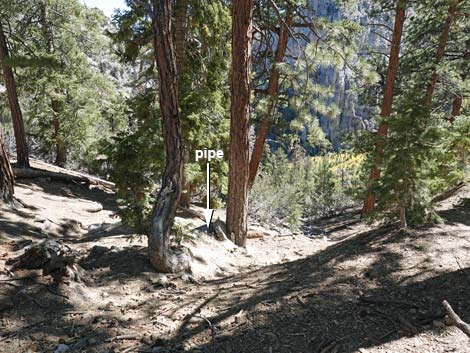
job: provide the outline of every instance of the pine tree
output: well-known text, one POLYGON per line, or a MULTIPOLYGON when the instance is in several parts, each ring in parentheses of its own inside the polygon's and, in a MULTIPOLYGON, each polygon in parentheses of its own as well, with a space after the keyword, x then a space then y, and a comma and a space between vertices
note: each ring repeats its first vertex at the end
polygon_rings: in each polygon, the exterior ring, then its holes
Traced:
POLYGON ((249 0, 235 0, 232 4, 232 63, 231 86, 231 114, 230 137, 228 193, 226 225, 229 237, 239 246, 245 246, 247 233, 248 211, 249 154, 250 105, 251 81, 252 20, 253 2, 249 0))
MULTIPOLYGON (((201 190, 205 185, 205 160, 195 162, 194 157, 195 150, 206 148, 227 150, 229 135, 229 95, 228 85, 230 50, 230 12, 226 3, 205 1, 187 1, 186 20, 176 16, 176 12, 185 13, 176 2, 173 19, 175 48, 178 73, 178 93, 182 134, 185 146, 183 188, 180 203, 187 206, 193 194, 201 190), (178 63, 178 57, 186 56, 186 59, 178 63), (178 28, 185 27, 184 33, 178 28)), ((152 35, 151 24, 142 3, 131 2, 128 9, 113 18, 117 31, 111 34, 119 50, 120 56, 125 63, 137 72, 132 78, 132 82, 137 88, 128 100, 130 128, 111 143, 108 150, 113 166, 112 178, 116 183, 123 207, 120 212, 126 221, 140 229, 142 225, 148 223, 148 207, 155 180, 160 178, 164 159, 161 153, 162 143, 160 117, 161 113, 148 87, 152 84, 157 75, 154 64, 149 55, 152 35), (137 159, 139 166, 130 173, 122 166, 128 163, 132 165, 137 159)), ((227 193, 227 177, 228 164, 226 160, 211 161, 211 181, 213 196, 219 196, 227 193)), ((216 208, 222 203, 218 197, 210 197, 216 208)))
MULTIPOLYGON (((389 118, 392 112, 392 108, 395 82, 398 70, 400 49, 407 5, 407 0, 397 1, 395 13, 394 28, 391 41, 390 55, 389 59, 387 75, 385 83, 380 115, 382 119, 389 118)), ((370 173, 370 180, 372 181, 380 178, 380 170, 377 165, 382 157, 383 153, 383 145, 385 142, 388 132, 388 127, 386 121, 382 120, 377 131, 378 139, 375 144, 376 161, 375 162, 370 173)), ((375 206, 375 195, 369 192, 364 203, 362 211, 363 214, 367 214, 373 210, 375 206)))
POLYGON ((162 185, 157 197, 153 210, 150 233, 148 237, 148 245, 150 260, 155 269, 160 272, 177 272, 188 269, 189 263, 182 257, 175 256, 170 249, 170 234, 181 194, 183 174, 183 161, 184 155, 178 106, 178 88, 176 66, 176 56, 174 51, 171 22, 172 16, 172 0, 161 1, 157 0, 154 2, 153 23, 155 32, 154 47, 159 79, 159 96, 163 135, 165 148, 166 162, 162 178, 162 185))
POLYGON ((12 68, 8 64, 7 62, 10 58, 6 37, 4 32, 3 23, 4 20, 0 17, 0 60, 3 70, 3 78, 5 82, 8 96, 8 100, 12 119, 16 143, 17 159, 17 165, 22 168, 26 168, 29 167, 29 156, 22 113, 18 98, 17 88, 12 68))
MULTIPOLYGON (((405 42, 405 52, 401 60, 399 87, 395 107, 395 116, 387 121, 389 132, 384 147, 383 159, 380 164, 384 174, 374 187, 378 199, 376 215, 379 219, 390 221, 398 220, 402 228, 440 220, 433 206, 434 196, 463 176, 458 172, 459 158, 455 150, 456 145, 450 125, 445 117, 452 114, 452 97, 449 93, 455 89, 454 78, 461 77, 462 71, 460 60, 461 54, 457 54, 458 60, 446 55, 446 47, 457 48, 458 52, 465 48, 466 37, 453 33, 467 21, 464 17, 460 18, 455 15, 462 10, 462 3, 454 1, 433 6, 426 2, 413 5, 413 12, 419 14, 411 16, 405 42), (430 62, 429 57, 434 57, 430 62)), ((460 140, 463 147, 467 141, 460 140)))

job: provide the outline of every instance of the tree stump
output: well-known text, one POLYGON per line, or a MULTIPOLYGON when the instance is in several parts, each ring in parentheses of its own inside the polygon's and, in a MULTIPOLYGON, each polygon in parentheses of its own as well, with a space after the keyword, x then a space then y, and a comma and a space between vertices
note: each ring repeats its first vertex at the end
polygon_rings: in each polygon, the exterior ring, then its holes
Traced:
POLYGON ((84 270, 75 262, 79 254, 78 252, 65 245, 53 240, 45 240, 28 247, 25 252, 14 259, 11 260, 7 263, 12 266, 12 270, 21 269, 43 269, 43 275, 51 275, 55 281, 61 281, 64 276, 76 281, 80 281, 84 270))

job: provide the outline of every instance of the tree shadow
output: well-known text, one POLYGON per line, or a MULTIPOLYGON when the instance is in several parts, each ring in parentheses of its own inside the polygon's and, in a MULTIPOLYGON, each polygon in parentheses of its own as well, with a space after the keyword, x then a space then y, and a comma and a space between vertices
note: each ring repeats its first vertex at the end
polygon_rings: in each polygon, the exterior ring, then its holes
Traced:
POLYGON ((399 273, 407 259, 405 247, 419 251, 427 251, 423 246, 413 244, 413 235, 388 228, 378 230, 367 232, 332 246, 313 256, 292 262, 271 266, 227 279, 207 282, 222 288, 216 297, 211 299, 210 305, 223 309, 216 315, 208 317, 196 324, 183 323, 171 344, 177 345, 184 341, 193 341, 192 352, 296 352, 333 352, 325 348, 333 342, 339 352, 349 353, 356 352, 360 348, 374 347, 407 336, 414 336, 424 331, 433 330, 432 321, 444 317, 440 303, 445 298, 454 304, 464 320, 470 321, 470 298, 465 293, 470 293, 470 268, 450 272, 428 271, 418 268, 415 276, 405 281, 399 273), (237 323, 237 315, 243 312, 247 315, 246 323, 237 323), (217 335, 213 336, 213 327, 219 327, 217 335), (366 265, 360 263, 368 258, 366 265))
POLYGON ((462 198, 457 205, 456 205, 451 209, 445 210, 438 213, 447 223, 456 224, 462 224, 470 226, 470 198, 462 198))
POLYGON ((82 199, 102 204, 104 210, 108 210, 113 212, 117 212, 118 208, 113 192, 98 188, 91 189, 85 185, 74 183, 68 183, 59 181, 49 182, 45 180, 37 179, 29 180, 21 179, 15 183, 28 188, 41 189, 45 194, 50 195, 52 201, 57 201, 57 197, 61 197, 73 199, 82 199))

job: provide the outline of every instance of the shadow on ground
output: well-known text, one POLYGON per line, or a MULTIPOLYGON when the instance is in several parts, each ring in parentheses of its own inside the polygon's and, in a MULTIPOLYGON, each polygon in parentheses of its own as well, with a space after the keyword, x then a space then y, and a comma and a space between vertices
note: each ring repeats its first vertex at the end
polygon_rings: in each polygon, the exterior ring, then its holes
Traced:
MULTIPOLYGON (((461 315, 464 320, 470 321, 470 268, 443 273, 436 269, 420 270, 414 281, 407 281, 397 274, 406 262, 406 248, 414 248, 412 235, 385 228, 378 231, 366 232, 305 259, 269 267, 236 277, 212 282, 222 288, 216 296, 195 311, 195 315, 205 306, 212 305, 225 309, 216 315, 206 318, 196 325, 187 323, 182 325, 173 344, 177 345, 184 341, 192 342, 192 352, 277 352, 281 353, 334 352, 352 353, 361 348, 373 347, 406 336, 413 336, 421 332, 434 330, 432 322, 443 318, 442 300, 447 299, 461 315), (248 315, 245 323, 224 325, 225 321, 244 312, 248 315), (360 260, 369 257, 375 258, 365 266, 361 266, 360 260), (211 327, 218 327, 216 334, 211 327), (353 258, 359 261, 354 266, 353 258), (425 276, 419 276, 424 270, 425 276)), ((411 254, 421 250, 417 245, 411 254)))

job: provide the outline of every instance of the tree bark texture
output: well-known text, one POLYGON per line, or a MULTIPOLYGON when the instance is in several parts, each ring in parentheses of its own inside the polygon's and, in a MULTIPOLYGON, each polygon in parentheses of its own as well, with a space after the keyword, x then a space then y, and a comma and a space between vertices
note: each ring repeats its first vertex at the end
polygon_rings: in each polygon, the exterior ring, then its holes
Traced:
MULTIPOLYGON (((186 49, 187 45, 186 40, 187 33, 188 11, 188 0, 176 0, 174 10, 174 42, 176 58, 176 63, 178 83, 178 88, 181 90, 183 87, 180 85, 182 81, 182 76, 185 70, 186 62, 186 49)), ((181 96, 181 92, 179 92, 179 96, 181 96)))
POLYGON ((250 162, 250 166, 249 185, 251 186, 255 180, 263 154, 264 146, 266 139, 272 124, 271 117, 272 113, 275 108, 275 98, 279 92, 279 85, 280 73, 278 65, 283 62, 289 39, 289 32, 292 21, 292 11, 288 8, 286 15, 285 20, 280 26, 279 38, 270 74, 267 92, 269 99, 267 110, 267 116, 260 121, 250 162))
POLYGON ((4 147, 3 141, 0 138, 0 200, 3 202, 9 202, 13 201, 14 189, 14 178, 9 159, 8 155, 4 147))
MULTIPOLYGON (((400 0, 397 4, 395 15, 394 29, 393 30, 390 54, 381 108, 380 116, 383 118, 389 118, 392 111, 394 92, 394 85, 397 75, 401 42, 406 12, 407 0, 400 0)), ((382 158, 384 143, 388 133, 388 127, 386 123, 382 121, 380 124, 377 132, 379 139, 375 144, 376 159, 370 173, 369 179, 371 183, 375 180, 379 180, 381 172, 378 166, 382 158)), ((369 191, 364 202, 362 213, 364 215, 369 213, 374 209, 376 200, 373 192, 369 191)))
POLYGON ((162 184, 153 209, 150 233, 148 237, 148 248, 150 260, 155 269, 160 272, 175 272, 187 269, 187 264, 183 263, 178 257, 173 254, 170 248, 170 234, 181 193, 183 173, 183 148, 178 108, 178 92, 175 51, 173 46, 172 29, 172 0, 154 0, 153 24, 155 36, 154 41, 154 46, 159 79, 159 97, 162 122, 162 128, 166 157, 166 163, 162 178, 162 184))
MULTIPOLYGON (((450 5, 448 11, 448 15, 444 24, 444 26, 440 36, 437 50, 435 58, 435 65, 437 66, 442 60, 444 56, 448 40, 452 25, 455 21, 457 13, 458 6, 462 1, 457 1, 453 0, 450 5)), ((432 106, 432 101, 433 95, 438 78, 436 67, 433 71, 430 82, 427 87, 426 92, 424 99, 424 106, 430 110, 431 110, 432 106)))
MULTIPOLYGON (((25 168, 29 167, 29 158, 23 119, 22 112, 19 104, 17 91, 13 71, 10 66, 2 65, 3 71, 3 77, 6 87, 13 125, 16 145, 17 159, 18 167, 25 168)), ((0 22, 0 63, 9 58, 9 52, 6 39, 1 21, 0 22)))
POLYGON ((236 245, 245 246, 246 242, 247 228, 248 187, 249 175, 249 140, 250 118, 251 70, 252 42, 252 18, 253 4, 252 0, 233 0, 232 5, 232 60, 231 83, 231 111, 229 165, 229 179, 226 222, 228 235, 236 245))

